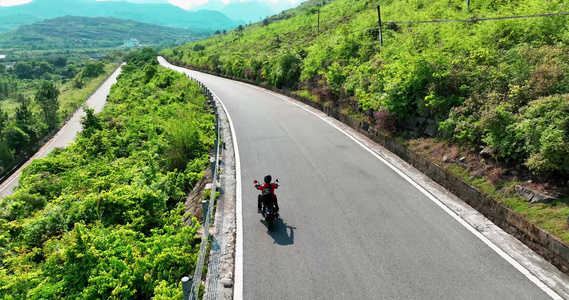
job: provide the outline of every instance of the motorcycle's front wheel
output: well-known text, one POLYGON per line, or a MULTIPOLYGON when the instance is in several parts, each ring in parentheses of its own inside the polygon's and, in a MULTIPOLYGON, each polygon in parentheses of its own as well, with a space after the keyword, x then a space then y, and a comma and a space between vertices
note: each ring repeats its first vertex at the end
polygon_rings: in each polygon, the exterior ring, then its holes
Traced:
POLYGON ((269 231, 273 230, 274 224, 274 219, 269 217, 269 218, 266 219, 267 225, 269 231))

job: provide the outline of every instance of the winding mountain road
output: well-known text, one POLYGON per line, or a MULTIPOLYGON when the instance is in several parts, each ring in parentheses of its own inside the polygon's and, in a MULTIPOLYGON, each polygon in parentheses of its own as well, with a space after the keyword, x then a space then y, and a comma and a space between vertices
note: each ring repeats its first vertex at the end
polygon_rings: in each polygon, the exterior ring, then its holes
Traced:
MULTIPOLYGON (((58 132, 53 138, 49 141, 33 156, 11 176, 0 185, 0 198, 12 195, 14 189, 18 184, 18 179, 23 169, 30 164, 33 160, 47 156, 55 147, 66 147, 68 144, 73 142, 78 132, 82 130, 82 126, 80 122, 81 117, 85 115, 84 109, 78 109, 75 113, 58 132)), ((108 79, 100 85, 94 93, 87 99, 85 103, 89 108, 93 108, 96 113, 100 112, 103 108, 106 102, 107 97, 113 84, 116 83, 118 75, 121 73, 121 68, 116 69, 108 79)))
MULTIPOLYGON (((450 197, 443 192, 434 195, 412 179, 416 176, 393 166, 379 148, 371 149, 349 132, 325 117, 275 94, 253 86, 173 66, 160 57, 161 65, 186 73, 207 85, 224 104, 231 119, 238 149, 240 164, 237 201, 242 201, 242 211, 236 211, 243 227, 238 228, 235 299, 516 299, 561 299, 566 297, 567 276, 553 272, 547 284, 533 276, 543 270, 529 270, 500 249, 512 247, 512 242, 498 246, 484 236, 497 234, 495 240, 500 241, 507 235, 486 222, 480 232, 440 202, 439 198, 450 197), (253 186, 253 179, 261 180, 268 172, 281 181, 277 192, 283 220, 273 232, 268 232, 256 210, 257 192, 253 186)), ((478 214, 462 204, 466 217, 478 214)), ((520 256, 536 256, 526 249, 520 256)), ((545 269, 551 270, 551 266, 544 263, 545 269)))

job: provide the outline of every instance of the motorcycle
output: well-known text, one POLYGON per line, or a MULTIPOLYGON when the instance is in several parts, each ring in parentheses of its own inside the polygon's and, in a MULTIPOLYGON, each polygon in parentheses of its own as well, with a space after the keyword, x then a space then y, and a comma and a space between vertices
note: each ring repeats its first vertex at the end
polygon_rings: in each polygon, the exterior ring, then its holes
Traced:
MULTIPOLYGON (((263 203, 263 209, 261 212, 264 218, 267 225, 268 230, 271 231, 274 227, 274 223, 275 221, 280 219, 280 217, 279 213, 275 209, 273 201, 268 202, 270 203, 263 203)), ((261 184, 256 180, 254 180, 255 187, 258 188, 261 184)), ((277 178, 276 183, 278 187, 278 183, 279 181, 277 178)))

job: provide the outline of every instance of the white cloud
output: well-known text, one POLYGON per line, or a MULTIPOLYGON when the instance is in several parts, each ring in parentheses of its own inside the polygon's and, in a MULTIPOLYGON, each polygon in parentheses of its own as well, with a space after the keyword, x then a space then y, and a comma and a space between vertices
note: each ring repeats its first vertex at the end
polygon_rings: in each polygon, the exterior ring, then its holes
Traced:
MULTIPOLYGON (((173 5, 180 7, 184 9, 188 9, 194 6, 197 6, 205 4, 210 1, 216 1, 214 0, 166 0, 173 5)), ((28 3, 34 0, 0 0, 0 6, 7 6, 18 5, 28 3)), ((99 1, 126 1, 142 3, 160 3, 165 1, 159 0, 96 0, 99 1)), ((284 2, 288 2, 294 5, 304 0, 255 0, 261 2, 270 2, 275 3, 284 2)), ((255 1, 253 0, 219 0, 225 4, 234 2, 238 2, 255 1)))
POLYGON ((0 6, 10 6, 23 4, 28 3, 34 0, 0 0, 0 6))
POLYGON ((184 9, 188 9, 193 6, 202 5, 210 1, 208 0, 169 0, 167 1, 174 5, 180 7, 184 9))
MULTIPOLYGON (((168 0, 171 4, 175 5, 184 9, 188 9, 194 6, 197 6, 205 4, 211 1, 216 1, 214 0, 168 0)), ((228 4, 234 2, 244 2, 251 1, 268 2, 277 3, 288 2, 294 5, 302 1, 307 1, 305 0, 218 0, 225 4, 228 4)))

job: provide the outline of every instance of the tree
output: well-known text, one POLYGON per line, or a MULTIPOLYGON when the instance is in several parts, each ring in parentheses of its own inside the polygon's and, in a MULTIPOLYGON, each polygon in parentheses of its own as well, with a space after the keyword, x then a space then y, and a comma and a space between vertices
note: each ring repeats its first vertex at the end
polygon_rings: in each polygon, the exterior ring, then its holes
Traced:
POLYGON ((66 77, 69 78, 75 77, 79 71, 79 70, 76 65, 71 64, 69 65, 67 65, 65 69, 61 72, 61 75, 66 77))
POLYGON ((15 110, 14 116, 15 120, 15 126, 19 128, 25 132, 31 139, 31 140, 35 140, 36 134, 35 135, 34 125, 35 121, 34 117, 30 108, 30 100, 26 98, 21 94, 18 94, 17 99, 20 104, 15 110))
POLYGON ((8 116, 7 112, 4 112, 0 106, 0 140, 3 140, 4 138, 4 131, 8 124, 8 116))
POLYGON ((196 44, 193 48, 193 51, 200 51, 205 50, 205 46, 203 45, 196 44))
POLYGON ((60 56, 51 61, 52 64, 58 67, 65 67, 67 65, 68 59, 66 57, 60 56))
POLYGON ((147 47, 137 51, 132 51, 127 55, 126 60, 128 62, 127 66, 131 65, 134 66, 143 66, 147 63, 150 63, 157 66, 158 62, 156 58, 158 54, 156 50, 152 48, 147 47))
POLYGON ((46 62, 42 62, 38 65, 33 68, 34 78, 39 79, 47 73, 52 74, 54 73, 55 67, 51 64, 46 62))
POLYGON ((33 69, 32 65, 26 62, 22 62, 20 61, 15 64, 13 68, 13 71, 16 76, 17 77, 21 79, 33 79, 33 69))
POLYGON ((104 73, 104 65, 101 63, 87 63, 83 69, 82 78, 94 78, 104 73))
POLYGON ((26 150, 30 143, 30 136, 21 129, 17 127, 11 127, 7 129, 5 134, 6 142, 9 148, 15 150, 16 154, 18 154, 26 150))
POLYGON ((4 64, 0 63, 0 74, 5 74, 6 72, 6 66, 4 64))
POLYGON ((51 82, 47 81, 42 81, 38 90, 36 93, 36 97, 35 99, 42 109, 44 117, 44 120, 49 129, 52 129, 56 127, 58 123, 58 117, 57 112, 59 108, 58 95, 59 97, 59 91, 55 85, 51 82))
POLYGON ((86 114, 82 117, 80 121, 82 125, 83 129, 83 134, 86 136, 90 136, 93 132, 97 130, 101 130, 102 127, 100 119, 95 115, 94 110, 95 109, 84 107, 84 110, 86 114))

